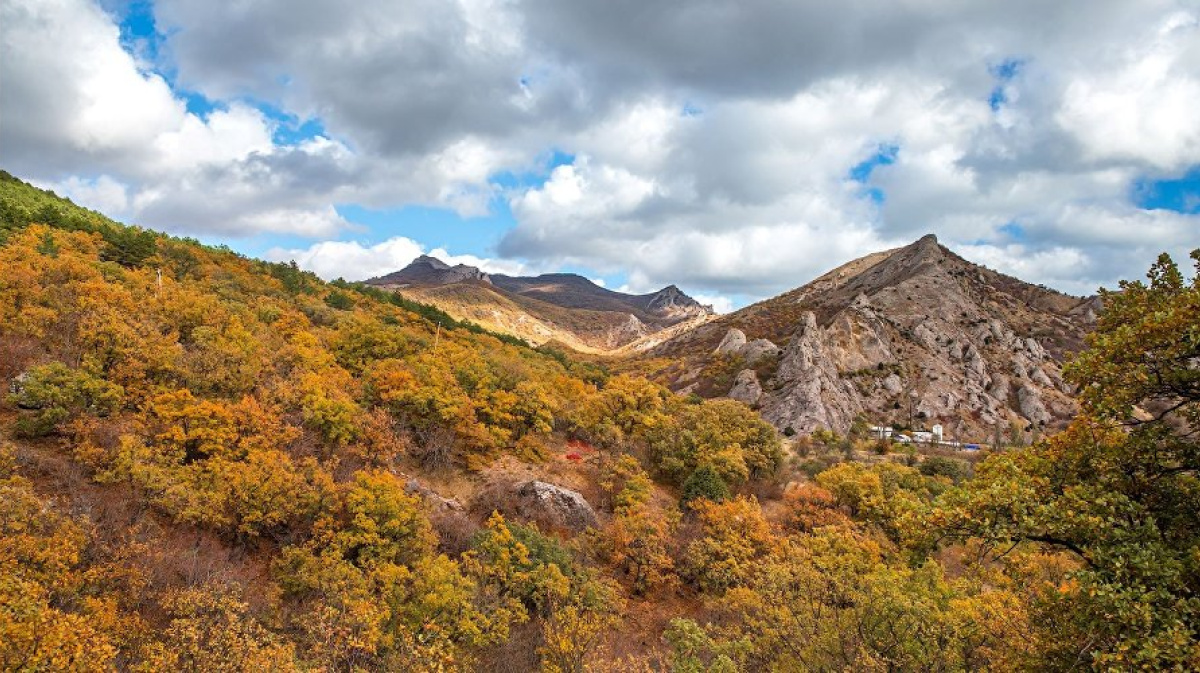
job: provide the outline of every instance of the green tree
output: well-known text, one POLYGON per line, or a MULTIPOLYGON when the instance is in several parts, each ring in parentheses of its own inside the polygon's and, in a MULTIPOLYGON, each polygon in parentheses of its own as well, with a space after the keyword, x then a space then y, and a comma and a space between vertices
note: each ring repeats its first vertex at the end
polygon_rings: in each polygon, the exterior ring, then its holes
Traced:
MULTIPOLYGON (((1083 413, 1067 431, 1026 450, 992 457, 978 468, 978 476, 962 488, 947 492, 933 520, 949 538, 981 538, 1005 551, 1023 543, 1040 543, 1068 553, 1079 566, 1068 582, 1038 605, 1042 626, 1056 634, 1041 658, 1052 667, 1071 666, 1081 654, 1091 667, 1116 669, 1195 670, 1200 666, 1200 452, 1196 431, 1200 416, 1200 274, 1187 283, 1171 259, 1164 254, 1149 272, 1149 283, 1122 282, 1119 292, 1101 291, 1105 308, 1084 352, 1069 365, 1065 374, 1080 390, 1083 413)), ((1192 255, 1200 264, 1200 250, 1192 255)))

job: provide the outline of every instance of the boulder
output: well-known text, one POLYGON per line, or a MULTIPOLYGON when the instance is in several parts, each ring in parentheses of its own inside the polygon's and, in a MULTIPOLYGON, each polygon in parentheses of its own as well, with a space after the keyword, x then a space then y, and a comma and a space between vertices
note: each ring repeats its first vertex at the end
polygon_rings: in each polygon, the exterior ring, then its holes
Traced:
POLYGON ((730 328, 725 335, 715 351, 716 354, 735 354, 740 353, 742 348, 747 344, 747 339, 745 334, 741 330, 734 328, 730 328))
POLYGON ((1020 412, 1025 418, 1036 424, 1044 425, 1051 420, 1051 416, 1041 398, 1040 392, 1035 387, 1024 385, 1017 390, 1017 395, 1020 412))
POLYGON ((575 533, 598 526, 598 519, 595 510, 580 493, 546 482, 533 480, 517 484, 513 492, 513 514, 522 519, 534 522, 546 530, 565 529, 575 533))
POLYGON ((737 376, 733 386, 727 395, 729 398, 743 402, 748 405, 754 406, 758 403, 762 396, 763 392, 761 385, 755 372, 749 369, 743 369, 737 376))
POLYGON ((753 363, 764 357, 774 357, 779 355, 780 349, 777 345, 766 339, 756 339, 751 341, 741 348, 740 352, 747 363, 753 363))

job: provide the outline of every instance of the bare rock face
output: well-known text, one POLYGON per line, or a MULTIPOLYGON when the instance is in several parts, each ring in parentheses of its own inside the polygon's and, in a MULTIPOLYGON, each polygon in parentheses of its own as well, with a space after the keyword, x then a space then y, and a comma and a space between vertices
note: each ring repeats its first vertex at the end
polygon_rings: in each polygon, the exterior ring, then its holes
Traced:
POLYGON ((1039 391, 1031 385, 1024 385, 1016 391, 1021 415, 1033 423, 1044 425, 1051 421, 1051 415, 1046 408, 1039 391))
POLYGON ((718 354, 736 354, 741 352, 742 348, 746 346, 747 342, 747 338, 744 332, 736 328, 732 328, 728 330, 715 351, 718 354))
POLYGON ((781 349, 774 343, 766 339, 756 339, 746 344, 741 350, 742 355, 748 363, 753 363, 765 357, 776 357, 781 353, 781 349))
POLYGON ((727 395, 729 398, 740 401, 748 405, 753 406, 757 404, 762 397, 763 391, 756 373, 752 370, 748 369, 743 369, 737 376, 733 386, 727 395))
POLYGON ((790 427, 799 432, 807 432, 819 427, 837 429, 848 427, 861 408, 853 386, 840 378, 824 333, 818 325, 813 312, 806 312, 801 319, 800 324, 784 352, 776 379, 781 383, 781 393, 764 405, 763 413, 765 418, 780 428, 790 427))
POLYGON ((777 357, 780 353, 780 348, 774 343, 766 339, 756 339, 750 342, 742 330, 735 328, 730 328, 727 332, 714 352, 716 354, 741 355, 747 363, 752 363, 765 357, 777 357))
POLYGON ((844 433, 860 413, 872 424, 953 425, 959 436, 982 440, 997 423, 1059 427, 1076 413, 1071 386, 1063 381, 1061 367, 1066 355, 1080 347, 1099 302, 1065 295, 975 265, 938 244, 937 238, 928 235, 908 246, 866 256, 837 268, 805 286, 745 308, 698 329, 692 347, 686 337, 664 343, 662 353, 693 357, 689 364, 712 356, 711 346, 723 335, 715 352, 747 354, 759 340, 748 342, 744 332, 730 327, 754 325, 754 336, 784 345, 775 375, 754 389, 742 374, 729 395, 750 398, 761 390, 758 406, 766 419, 782 430, 790 427, 800 434, 821 427, 844 433))
POLYGON ((589 528, 598 526, 598 518, 593 508, 580 493, 546 482, 534 480, 517 484, 513 494, 514 507, 512 513, 521 519, 538 523, 545 530, 565 529, 577 533, 589 528))
POLYGON ((645 307, 646 311, 654 315, 673 318, 685 318, 712 313, 712 307, 702 305, 698 302, 684 293, 676 285, 669 285, 648 298, 645 307))

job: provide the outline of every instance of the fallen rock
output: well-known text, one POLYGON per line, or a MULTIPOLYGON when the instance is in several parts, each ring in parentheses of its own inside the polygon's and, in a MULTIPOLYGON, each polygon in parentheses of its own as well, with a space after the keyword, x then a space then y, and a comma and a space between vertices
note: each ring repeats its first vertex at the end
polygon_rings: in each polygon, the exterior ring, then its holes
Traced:
POLYGON ((536 523, 545 530, 565 529, 577 533, 589 528, 598 526, 598 520, 595 510, 580 493, 546 482, 535 480, 517 484, 514 493, 513 514, 522 519, 536 523))

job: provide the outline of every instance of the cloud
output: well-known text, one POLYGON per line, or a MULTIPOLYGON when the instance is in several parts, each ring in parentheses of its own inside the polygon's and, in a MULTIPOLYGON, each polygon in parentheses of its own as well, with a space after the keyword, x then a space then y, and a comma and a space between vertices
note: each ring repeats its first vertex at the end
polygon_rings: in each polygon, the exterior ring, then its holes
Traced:
POLYGON ((693 299, 701 304, 711 306, 716 313, 723 314, 731 312, 734 308, 733 302, 730 298, 719 295, 698 294, 693 295, 693 299))
MULTIPOLYGON (((1200 18, 1189 0, 1019 0, 1003 3, 744 2, 619 0, 601 5, 540 0, 363 1, 267 0, 251 3, 155 0, 161 45, 129 56, 112 17, 88 0, 2 1, 0 139, 7 168, 117 216, 182 233, 232 236, 271 231, 334 241, 349 229, 334 204, 389 210, 420 203, 475 216, 506 205, 516 222, 486 264, 549 270, 565 265, 627 279, 629 286, 649 290, 674 282, 703 295, 759 297, 794 287, 851 258, 935 232, 943 242, 1013 274, 1076 292, 1143 273, 1159 247, 1179 254, 1193 238, 1200 216, 1138 209, 1130 199, 1139 181, 1176 177, 1200 164, 1200 18), (276 135, 280 116, 320 121, 321 135, 291 144, 276 135), (854 174, 882 146, 896 148, 894 161, 854 174), (204 96, 216 107, 205 114, 190 113, 182 92, 204 96), (545 158, 555 152, 575 159, 547 170, 545 158)), ((333 274, 354 271, 337 258, 395 267, 387 249, 334 242, 296 249, 333 274)))
POLYGON ((328 280, 339 278, 351 281, 359 281, 383 275, 403 268, 421 254, 428 254, 451 265, 464 264, 479 268, 486 272, 511 275, 522 275, 533 272, 526 265, 516 262, 483 258, 471 255, 452 255, 441 247, 427 252, 421 243, 405 237, 394 237, 376 244, 365 245, 356 241, 323 241, 302 249, 272 248, 263 255, 267 260, 280 262, 295 261, 300 268, 311 271, 328 280))

